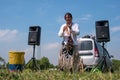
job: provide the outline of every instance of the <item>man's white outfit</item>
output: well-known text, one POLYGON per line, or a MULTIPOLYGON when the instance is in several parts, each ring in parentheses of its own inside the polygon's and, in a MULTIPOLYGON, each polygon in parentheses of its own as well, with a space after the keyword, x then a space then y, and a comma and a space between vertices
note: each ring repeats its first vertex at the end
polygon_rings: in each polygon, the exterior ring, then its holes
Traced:
POLYGON ((76 71, 77 69, 77 72, 79 67, 78 66, 80 62, 80 60, 78 52, 78 48, 77 44, 78 46, 77 39, 77 35, 79 35, 79 33, 80 33, 78 24, 74 23, 72 23, 71 28, 72 31, 70 33, 70 29, 68 26, 64 32, 63 31, 64 26, 66 26, 66 23, 64 24, 60 27, 59 33, 58 31, 58 36, 62 37, 63 39, 63 41, 66 45, 68 43, 68 39, 70 35, 73 41, 73 54, 71 55, 72 56, 66 59, 64 55, 63 53, 62 55, 62 50, 61 50, 59 58, 59 66, 61 70, 61 67, 63 71, 65 67, 66 70, 66 68, 70 70, 72 69, 72 70, 76 71))
POLYGON ((68 27, 66 28, 68 29, 63 32, 63 29, 65 25, 66 27, 66 23, 62 25, 58 33, 58 36, 63 37, 65 43, 67 43, 69 35, 70 36, 71 36, 73 41, 73 45, 77 45, 77 34, 78 36, 80 32, 79 29, 78 24, 74 23, 73 22, 71 27, 72 33, 70 33, 70 28, 68 27))

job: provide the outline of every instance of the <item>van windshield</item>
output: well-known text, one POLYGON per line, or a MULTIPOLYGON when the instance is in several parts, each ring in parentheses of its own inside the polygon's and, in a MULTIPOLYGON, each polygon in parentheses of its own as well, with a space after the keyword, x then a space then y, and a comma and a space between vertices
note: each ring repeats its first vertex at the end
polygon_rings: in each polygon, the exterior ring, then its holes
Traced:
POLYGON ((93 46, 92 45, 92 41, 80 41, 80 43, 78 43, 78 49, 81 50, 92 50, 93 46))

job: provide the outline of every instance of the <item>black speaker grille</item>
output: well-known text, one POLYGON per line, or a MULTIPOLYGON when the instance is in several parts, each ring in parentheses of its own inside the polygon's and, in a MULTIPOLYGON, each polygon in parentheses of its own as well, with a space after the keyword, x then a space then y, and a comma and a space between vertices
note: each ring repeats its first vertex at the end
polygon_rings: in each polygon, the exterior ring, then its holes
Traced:
POLYGON ((41 28, 38 26, 31 26, 29 29, 28 41, 28 45, 40 45, 40 38, 41 28))
POLYGON ((98 42, 106 42, 110 41, 109 27, 109 25, 108 21, 103 20, 105 21, 97 21, 96 24, 96 37, 98 42))

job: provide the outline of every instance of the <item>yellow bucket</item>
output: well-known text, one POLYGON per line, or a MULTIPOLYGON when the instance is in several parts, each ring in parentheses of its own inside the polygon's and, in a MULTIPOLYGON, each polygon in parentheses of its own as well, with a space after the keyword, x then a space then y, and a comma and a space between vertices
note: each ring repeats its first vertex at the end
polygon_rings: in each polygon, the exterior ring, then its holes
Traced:
POLYGON ((11 51, 9 53, 9 64, 24 64, 24 56, 25 52, 21 52, 11 51))

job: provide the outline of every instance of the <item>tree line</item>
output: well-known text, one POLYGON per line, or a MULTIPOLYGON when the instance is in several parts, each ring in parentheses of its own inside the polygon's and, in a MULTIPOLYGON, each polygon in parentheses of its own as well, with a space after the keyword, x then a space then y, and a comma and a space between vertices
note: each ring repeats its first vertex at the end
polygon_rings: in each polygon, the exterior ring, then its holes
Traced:
MULTIPOLYGON (((42 70, 50 68, 55 68, 57 66, 55 66, 48 61, 50 60, 46 57, 42 57, 41 59, 37 60, 35 60, 35 63, 37 66, 38 67, 42 70)), ((26 65, 25 63, 25 68, 31 68, 33 65, 33 61, 28 62, 26 65)))
MULTIPOLYGON (((57 68, 57 65, 55 65, 51 64, 48 58, 46 57, 42 57, 42 58, 38 60, 37 58, 36 62, 37 64, 40 69, 43 70, 51 68, 57 68)), ((6 64, 5 60, 1 57, 0 58, 0 69, 3 68, 9 68, 9 63, 6 64)), ((120 60, 113 59, 112 62, 113 62, 114 70, 116 70, 120 69, 120 60)), ((30 62, 26 64, 26 63, 23 64, 24 68, 28 69, 31 68, 32 64, 32 61, 30 61, 30 62)))

